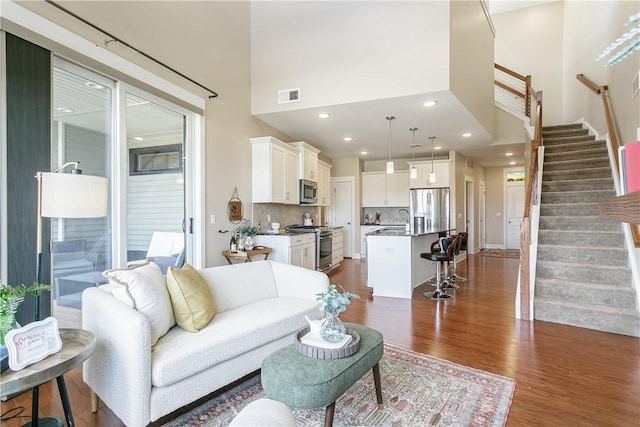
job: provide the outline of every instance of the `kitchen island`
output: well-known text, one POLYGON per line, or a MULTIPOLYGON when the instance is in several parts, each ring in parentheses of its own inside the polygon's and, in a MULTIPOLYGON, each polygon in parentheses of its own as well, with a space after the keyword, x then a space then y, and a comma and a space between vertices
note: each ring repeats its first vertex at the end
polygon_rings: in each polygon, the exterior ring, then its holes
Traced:
POLYGON ((418 234, 407 233, 403 227, 390 227, 366 234, 367 254, 367 286, 373 288, 373 295, 378 296, 404 298, 411 298, 413 289, 436 275, 436 263, 420 258, 421 253, 430 252, 431 245, 441 235, 446 235, 456 230, 428 230, 424 233, 418 234))

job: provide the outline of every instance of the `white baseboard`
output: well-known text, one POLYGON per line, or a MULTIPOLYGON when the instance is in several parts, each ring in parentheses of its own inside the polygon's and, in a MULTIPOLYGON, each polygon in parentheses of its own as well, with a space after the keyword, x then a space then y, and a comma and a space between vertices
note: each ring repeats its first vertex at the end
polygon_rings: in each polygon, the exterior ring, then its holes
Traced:
POLYGON ((485 249, 506 249, 505 245, 497 244, 485 244, 485 249))

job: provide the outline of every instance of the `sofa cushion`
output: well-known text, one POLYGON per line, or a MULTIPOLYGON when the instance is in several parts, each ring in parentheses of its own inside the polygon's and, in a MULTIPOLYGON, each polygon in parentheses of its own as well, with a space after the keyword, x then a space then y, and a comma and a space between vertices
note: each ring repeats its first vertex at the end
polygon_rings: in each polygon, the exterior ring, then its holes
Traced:
POLYGON ((146 263, 127 269, 114 269, 105 271, 103 275, 109 279, 110 290, 114 297, 143 314, 150 324, 152 345, 175 324, 175 320, 165 279, 159 267, 153 263, 146 263))
POLYGON ((189 332, 197 332, 207 325, 216 314, 216 309, 214 300, 210 290, 206 282, 198 272, 189 264, 185 264, 181 269, 169 267, 167 273, 167 286, 171 300, 174 316, 178 325, 189 332))
POLYGON ((219 313, 269 298, 274 298, 278 296, 271 264, 267 261, 258 261, 238 264, 207 268, 199 270, 203 278, 207 281, 216 303, 216 311, 219 313))
POLYGON ((287 335, 292 335, 306 325, 305 314, 312 318, 319 318, 321 314, 314 299, 308 299, 288 297, 280 297, 260 301, 231 310, 217 313, 213 320, 195 335, 177 327, 172 328, 156 345, 152 354, 152 386, 161 387, 170 385, 213 366, 287 335))

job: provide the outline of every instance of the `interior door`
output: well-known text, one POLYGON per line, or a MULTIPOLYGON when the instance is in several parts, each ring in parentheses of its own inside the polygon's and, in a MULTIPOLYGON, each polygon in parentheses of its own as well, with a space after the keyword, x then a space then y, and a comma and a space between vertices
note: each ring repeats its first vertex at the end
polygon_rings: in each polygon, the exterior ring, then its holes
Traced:
POLYGON ((523 183, 518 185, 510 185, 506 187, 507 191, 507 249, 520 249, 520 228, 523 214, 524 204, 524 187, 523 183))
POLYGON ((479 217, 478 222, 479 226, 478 235, 479 242, 478 243, 480 250, 484 249, 486 244, 485 213, 485 209, 486 198, 485 189, 486 185, 484 181, 480 181, 479 186, 479 202, 478 213, 479 217))
POLYGON ((354 243, 353 233, 354 229, 353 224, 353 180, 335 178, 333 181, 333 201, 332 203, 334 207, 333 211, 334 215, 333 222, 333 226, 344 226, 344 256, 347 258, 353 258, 353 241, 354 243))

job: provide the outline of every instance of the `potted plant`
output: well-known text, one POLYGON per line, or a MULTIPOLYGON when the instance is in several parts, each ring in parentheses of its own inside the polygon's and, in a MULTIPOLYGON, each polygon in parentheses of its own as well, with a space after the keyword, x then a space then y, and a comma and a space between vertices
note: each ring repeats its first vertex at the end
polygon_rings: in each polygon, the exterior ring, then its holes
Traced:
POLYGON ((336 285, 329 285, 327 291, 316 295, 316 300, 319 301, 319 309, 323 310, 326 314, 321 326, 320 333, 321 337, 327 341, 332 342, 338 342, 345 337, 346 329, 341 321, 338 317, 340 313, 345 311, 347 306, 351 303, 351 298, 360 299, 359 295, 346 292, 341 285, 342 293, 338 291, 336 285))
POLYGON ((239 231, 240 239, 243 244, 244 250, 251 250, 255 245, 253 238, 258 232, 260 228, 260 223, 253 225, 249 225, 249 221, 244 218, 242 226, 238 229, 239 231))
POLYGON ((16 285, 9 285, 0 282, 0 345, 5 345, 4 341, 6 333, 17 326, 16 323, 15 315, 21 303, 23 302, 26 295, 38 296, 43 291, 50 291, 53 286, 34 282, 29 288, 22 284, 16 285))

